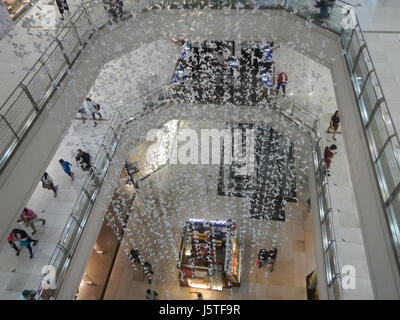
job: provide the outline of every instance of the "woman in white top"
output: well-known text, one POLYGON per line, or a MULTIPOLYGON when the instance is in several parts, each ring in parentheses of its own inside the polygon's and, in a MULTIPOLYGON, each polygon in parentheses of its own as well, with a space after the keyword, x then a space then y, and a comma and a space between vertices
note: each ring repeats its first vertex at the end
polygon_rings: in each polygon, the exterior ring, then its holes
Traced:
POLYGON ((100 109, 100 105, 96 102, 92 101, 88 96, 85 101, 87 107, 92 116, 94 123, 94 127, 97 126, 97 122, 95 121, 96 119, 95 115, 98 114, 101 119, 102 117, 102 116, 99 111, 100 109))
POLYGON ((57 195, 57 192, 58 186, 54 186, 53 180, 51 178, 48 174, 49 173, 45 172, 42 177, 41 179, 42 185, 43 188, 51 190, 54 192, 54 197, 58 196, 57 195))

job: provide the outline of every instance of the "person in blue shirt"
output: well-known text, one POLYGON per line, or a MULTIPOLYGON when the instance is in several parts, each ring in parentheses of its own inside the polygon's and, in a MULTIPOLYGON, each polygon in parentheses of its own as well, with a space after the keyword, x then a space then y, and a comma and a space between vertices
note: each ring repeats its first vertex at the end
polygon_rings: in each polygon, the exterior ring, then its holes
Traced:
POLYGON ((72 164, 68 162, 63 160, 64 159, 60 159, 59 162, 61 165, 65 173, 71 177, 72 181, 74 180, 74 174, 71 170, 70 168, 72 165, 72 164))

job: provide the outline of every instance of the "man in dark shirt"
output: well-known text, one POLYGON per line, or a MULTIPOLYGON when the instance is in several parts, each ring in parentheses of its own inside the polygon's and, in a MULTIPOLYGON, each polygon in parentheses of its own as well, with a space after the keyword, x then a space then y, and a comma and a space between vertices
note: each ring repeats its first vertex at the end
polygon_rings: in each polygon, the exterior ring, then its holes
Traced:
POLYGON ((91 164, 90 163, 91 157, 89 153, 85 152, 84 152, 80 149, 78 149, 78 153, 75 159, 77 163, 81 168, 82 170, 87 171, 91 168, 91 164))
POLYGON ((141 262, 140 259, 140 254, 138 250, 136 249, 132 249, 130 252, 130 256, 132 263, 139 262, 139 263, 141 262))

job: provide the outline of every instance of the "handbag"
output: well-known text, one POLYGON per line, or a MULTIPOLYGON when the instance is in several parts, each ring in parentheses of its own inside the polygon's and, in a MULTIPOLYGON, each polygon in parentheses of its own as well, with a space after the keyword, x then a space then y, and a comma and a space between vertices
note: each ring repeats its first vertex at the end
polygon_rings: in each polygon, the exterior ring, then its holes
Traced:
POLYGON ((20 245, 21 247, 26 246, 30 245, 29 244, 29 241, 26 239, 22 240, 20 240, 20 245))

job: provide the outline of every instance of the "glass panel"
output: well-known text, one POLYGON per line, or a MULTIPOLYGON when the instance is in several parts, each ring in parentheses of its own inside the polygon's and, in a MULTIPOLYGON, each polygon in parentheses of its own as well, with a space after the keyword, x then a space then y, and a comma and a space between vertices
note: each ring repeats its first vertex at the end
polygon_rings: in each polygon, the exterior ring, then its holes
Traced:
POLYGON ((397 253, 397 256, 400 257, 400 193, 398 193, 390 204, 386 210, 389 220, 390 229, 392 234, 393 241, 395 245, 395 249, 397 253))
POLYGON ((4 116, 7 120, 18 136, 21 136, 31 123, 36 115, 36 111, 28 98, 21 88, 17 88, 13 95, 14 100, 10 100, 7 102, 13 101, 11 105, 4 106, 9 108, 5 113, 4 116))
POLYGON ((335 243, 332 243, 329 248, 327 254, 327 255, 329 262, 329 266, 330 276, 328 275, 329 278, 327 279, 332 279, 335 274, 339 270, 336 270, 336 250, 335 243))
POLYGON ((375 106, 377 101, 377 98, 374 86, 373 85, 370 77, 365 84, 365 86, 360 97, 359 103, 360 109, 361 114, 364 121, 364 124, 368 122, 370 114, 375 106))
POLYGON ((86 41, 92 31, 87 15, 83 12, 76 14, 76 18, 73 22, 75 26, 79 36, 83 44, 86 41))
POLYGON ((60 33, 59 38, 64 48, 64 51, 68 57, 71 63, 73 61, 76 55, 78 49, 80 45, 77 35, 73 29, 73 25, 69 25, 60 33))
POLYGON ((366 79, 368 73, 368 69, 364 59, 363 53, 361 53, 360 57, 358 60, 354 70, 353 79, 352 79, 356 89, 358 95, 361 91, 361 89, 366 79))
POLYGON ((341 279, 342 278, 338 277, 333 281, 332 286, 332 298, 335 300, 340 300, 342 298, 341 295, 341 279))
POLYGON ((100 27, 108 23, 109 22, 109 18, 107 13, 103 5, 103 4, 100 3, 98 4, 86 6, 87 11, 89 15, 93 25, 96 27, 100 27))
POLYGON ((5 162, 8 158, 18 142, 17 138, 15 136, 4 120, 0 118, 0 169, 4 164, 5 162))
POLYGON ((100 150, 96 157, 95 164, 96 169, 96 173, 100 180, 102 180, 104 177, 110 162, 107 156, 106 157, 106 153, 103 149, 101 150, 100 150))
POLYGON ((35 72, 35 73, 31 80, 27 83, 26 82, 26 86, 34 99, 38 105, 42 106, 44 103, 43 99, 48 93, 51 88, 52 83, 50 78, 46 72, 45 68, 42 64, 35 72))
POLYGON ((348 46, 351 39, 352 33, 353 33, 353 29, 344 29, 341 34, 343 46, 345 49, 348 46))
POLYGON ((76 247, 82 229, 81 228, 76 222, 75 220, 70 217, 66 225, 60 238, 59 244, 62 246, 72 255, 76 247))
POLYGON ((54 81, 58 78, 62 71, 67 65, 66 61, 59 46, 54 42, 55 43, 55 47, 51 52, 48 57, 45 61, 45 64, 53 80, 54 81))
POLYGON ((75 204, 71 215, 78 221, 81 226, 85 226, 84 225, 92 207, 92 204, 85 194, 81 192, 77 201, 75 204))
POLYGON ((65 272, 65 270, 70 260, 62 250, 58 248, 56 248, 54 252, 50 261, 50 265, 53 265, 55 269, 56 273, 55 279, 56 285, 57 286, 59 285, 65 272))
POLYGON ((376 164, 377 174, 378 172, 378 178, 381 188, 382 193, 384 200, 386 200, 400 181, 400 173, 399 164, 395 156, 395 149, 392 140, 397 138, 393 137, 389 143, 386 146, 376 164))
POLYGON ((377 106, 378 109, 376 110, 368 128, 367 132, 370 138, 370 142, 372 151, 375 160, 389 136, 387 132, 385 123, 382 115, 380 106, 377 106))
POLYGON ((357 32, 355 32, 351 40, 350 45, 348 51, 348 55, 347 55, 350 65, 351 69, 353 67, 356 58, 361 46, 358 38, 359 36, 357 32))
MULTIPOLYGON (((83 188, 86 189, 91 199, 94 199, 97 193, 98 188, 97 181, 98 181, 94 173, 90 175, 88 175, 88 176, 84 183, 83 188)), ((98 169, 97 167, 96 169, 98 169)))

